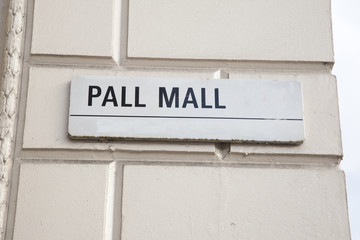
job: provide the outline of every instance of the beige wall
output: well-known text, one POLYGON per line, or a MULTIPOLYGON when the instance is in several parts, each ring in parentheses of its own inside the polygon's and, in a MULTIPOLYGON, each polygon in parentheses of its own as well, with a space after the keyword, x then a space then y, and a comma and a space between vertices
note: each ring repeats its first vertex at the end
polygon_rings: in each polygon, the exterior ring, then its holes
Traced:
POLYGON ((36 0, 28 2, 25 40, 15 154, 6 239, 170 239, 350 239, 344 176, 338 165, 342 158, 336 79, 331 73, 333 58, 330 0, 260 0, 246 1, 200 0, 192 1, 130 0, 78 1, 36 0), (223 148, 218 144, 210 142, 126 141, 71 140, 67 133, 70 82, 72 77, 78 75, 177 78, 228 78, 233 79, 294 80, 302 83, 305 130, 305 141, 299 145, 250 144, 232 143, 223 148))

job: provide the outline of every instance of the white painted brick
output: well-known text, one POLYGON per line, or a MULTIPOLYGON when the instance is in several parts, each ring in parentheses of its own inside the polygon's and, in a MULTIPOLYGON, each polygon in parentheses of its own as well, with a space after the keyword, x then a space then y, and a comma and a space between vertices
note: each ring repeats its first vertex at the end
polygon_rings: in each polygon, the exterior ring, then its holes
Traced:
POLYGON ((76 164, 54 163, 23 163, 21 167, 15 223, 14 239, 18 240, 33 239, 40 240, 51 239, 55 240, 60 239, 74 240, 83 239, 93 240, 103 239, 104 229, 104 217, 105 212, 108 166, 104 164, 76 164))
MULTIPOLYGON (((87 149, 107 149, 109 145, 103 144, 86 142, 78 140, 70 140, 67 135, 67 128, 69 101, 69 87, 72 76, 85 75, 101 76, 105 75, 137 77, 167 77, 172 78, 187 77, 191 78, 202 77, 213 77, 210 72, 202 71, 197 72, 175 71, 170 72, 164 71, 122 71, 100 70, 41 68, 31 68, 30 75, 23 144, 24 148, 87 149)), ((233 144, 230 151, 244 153, 301 154, 321 155, 330 156, 328 155, 342 156, 342 151, 336 88, 336 80, 331 74, 322 72, 287 72, 276 71, 234 72, 230 72, 230 77, 236 79, 293 80, 302 82, 305 116, 305 142, 298 146, 255 145, 233 144)), ((181 149, 185 151, 214 151, 213 145, 192 145, 185 149, 175 145, 171 146, 158 144, 153 145, 149 144, 134 144, 130 145, 126 142, 118 142, 111 144, 122 149, 145 150, 160 150, 177 151, 181 149)))
POLYGON ((237 239, 302 239, 351 240, 348 228, 346 198, 343 172, 335 169, 279 169, 195 167, 155 166, 126 166, 124 173, 124 186, 122 232, 122 240, 139 239, 145 240, 190 239, 224 240, 237 239))
MULTIPOLYGON (((119 47, 113 49, 113 43, 119 34, 120 29, 113 28, 114 24, 118 26, 119 19, 114 17, 119 15, 114 13, 121 9, 113 9, 114 0, 105 0, 101 1, 91 0, 65 0, 61 1, 53 0, 36 0, 34 8, 34 18, 32 39, 31 52, 33 54, 75 55, 86 56, 105 57, 110 58, 119 55, 115 52, 119 47)), ((114 46, 121 44, 117 41, 114 46)))
POLYGON ((175 1, 153 0, 129 0, 129 27, 128 56, 135 58, 162 58, 207 59, 252 60, 308 61, 316 61, 333 62, 331 19, 330 14, 330 0, 263 0, 241 1, 206 0, 187 0, 175 1))

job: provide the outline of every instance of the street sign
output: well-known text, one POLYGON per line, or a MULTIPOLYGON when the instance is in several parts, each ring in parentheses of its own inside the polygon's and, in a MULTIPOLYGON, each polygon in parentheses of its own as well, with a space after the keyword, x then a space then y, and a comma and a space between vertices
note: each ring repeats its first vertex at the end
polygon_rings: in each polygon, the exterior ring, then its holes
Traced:
POLYGON ((79 76, 72 79, 71 83, 69 121, 69 127, 68 131, 71 138, 103 138, 181 140, 221 141, 257 142, 298 143, 304 141, 304 129, 301 84, 295 81, 220 79, 176 79, 79 76))

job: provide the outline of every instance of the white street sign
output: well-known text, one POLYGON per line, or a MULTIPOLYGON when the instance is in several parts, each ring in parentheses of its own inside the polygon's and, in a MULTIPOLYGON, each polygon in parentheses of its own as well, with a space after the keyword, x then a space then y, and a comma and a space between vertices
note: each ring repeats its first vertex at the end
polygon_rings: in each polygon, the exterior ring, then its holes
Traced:
POLYGON ((71 79, 69 122, 69 137, 74 138, 100 138, 193 140, 224 141, 268 142, 301 143, 304 139, 304 132, 302 98, 301 83, 294 81, 253 80, 219 79, 173 79, 82 76, 71 79))

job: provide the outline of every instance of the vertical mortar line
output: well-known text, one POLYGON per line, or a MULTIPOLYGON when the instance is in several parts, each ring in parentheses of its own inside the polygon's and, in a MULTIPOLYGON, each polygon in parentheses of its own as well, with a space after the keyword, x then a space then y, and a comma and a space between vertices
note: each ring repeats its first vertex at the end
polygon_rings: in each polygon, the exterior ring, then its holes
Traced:
POLYGON ((120 56, 121 36, 121 0, 114 0, 113 3, 113 9, 112 28, 112 48, 112 57, 114 61, 118 64, 120 63, 120 56))
POLYGON ((108 166, 107 184, 106 189, 106 203, 105 216, 104 239, 107 240, 112 240, 113 238, 114 218, 114 208, 116 181, 116 162, 111 162, 108 166))
MULTIPOLYGON (((33 26, 34 15, 35 7, 35 0, 27 0, 26 3, 26 21, 24 25, 25 30, 24 33, 23 60, 21 81, 20 84, 19 101, 17 125, 16 139, 15 148, 15 158, 20 158, 20 155, 23 150, 23 140, 25 123, 26 109, 26 105, 28 97, 29 77, 30 73, 31 63, 30 56, 31 58, 31 43, 33 31, 32 32, 33 26)), ((21 161, 21 159, 18 160, 21 161)), ((17 192, 14 193, 17 194, 17 192)))
POLYGON ((129 19, 129 0, 121 0, 120 19, 120 44, 120 54, 119 65, 126 65, 128 54, 128 39, 129 19))
POLYGON ((116 223, 116 227, 114 229, 114 240, 119 240, 121 239, 122 229, 122 218, 123 200, 124 180, 124 173, 125 163, 120 163, 122 164, 118 164, 117 171, 117 176, 116 195, 115 214, 114 222, 116 223))
POLYGON ((3 62, 4 65, 1 78, 0 107, 0 159, 1 163, 0 192, 0 240, 4 239, 5 233, 9 198, 10 178, 12 170, 15 145, 15 136, 18 111, 19 87, 22 69, 22 50, 24 36, 25 10, 25 0, 10 0, 6 29, 6 37, 3 62))
MULTIPOLYGON (((225 159, 225 158, 229 156, 231 147, 231 143, 220 142, 214 144, 215 148, 215 154, 219 159, 221 161, 225 159)), ((214 73, 214 78, 217 79, 229 79, 229 73, 226 72, 221 69, 220 69, 214 73)))

